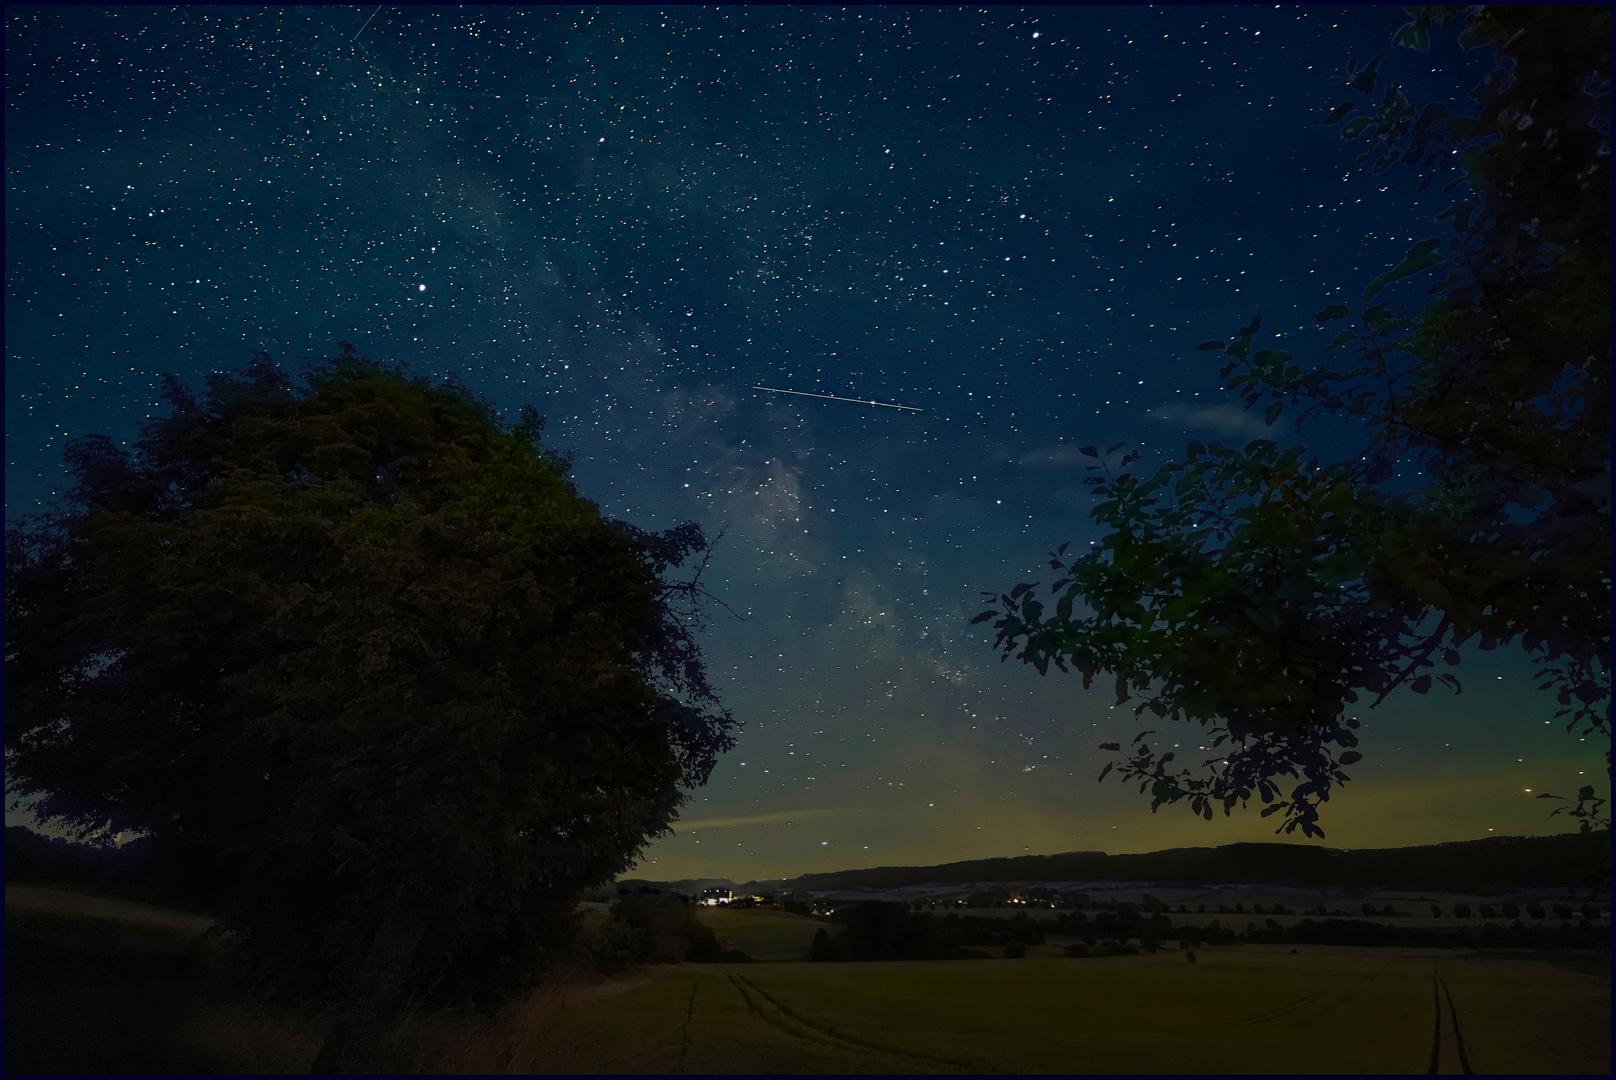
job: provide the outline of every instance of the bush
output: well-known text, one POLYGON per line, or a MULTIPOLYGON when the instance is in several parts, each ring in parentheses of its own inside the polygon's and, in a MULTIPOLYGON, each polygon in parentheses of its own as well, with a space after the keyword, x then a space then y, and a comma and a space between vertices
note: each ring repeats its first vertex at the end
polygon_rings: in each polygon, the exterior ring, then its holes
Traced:
POLYGON ((1025 943, 1016 940, 1012 940, 1004 946, 1003 955, 1005 959, 1020 959, 1026 956, 1027 947, 1025 943))
POLYGON ((612 922, 606 939, 611 943, 612 956, 626 956, 631 963, 717 962, 726 959, 713 930, 696 920, 696 908, 679 896, 631 893, 622 895, 611 908, 612 922))
POLYGON ((834 937, 823 927, 816 931, 809 950, 809 960, 817 962, 842 961, 850 959, 850 951, 841 937, 834 937))
POLYGON ((1108 941, 1100 944, 1076 945, 1068 946, 1064 954, 1070 958, 1086 958, 1127 955, 1138 955, 1140 949, 1124 942, 1108 941))

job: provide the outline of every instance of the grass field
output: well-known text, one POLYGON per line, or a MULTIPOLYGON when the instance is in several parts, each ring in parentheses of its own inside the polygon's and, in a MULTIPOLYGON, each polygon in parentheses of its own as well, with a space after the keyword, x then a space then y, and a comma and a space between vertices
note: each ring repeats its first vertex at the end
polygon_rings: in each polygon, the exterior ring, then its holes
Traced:
POLYGON ((771 908, 702 907, 698 911, 698 918, 714 930, 723 948, 738 950, 759 961, 806 960, 815 931, 829 925, 824 921, 771 908))
MULTIPOLYGON (((1503 954, 1235 946, 1198 950, 1196 964, 1175 948, 1138 956, 1075 960, 1046 955, 1010 960, 818 964, 795 961, 822 922, 766 909, 701 911, 727 945, 776 962, 657 966, 608 982, 556 981, 489 1019, 446 1013, 409 1016, 385 1047, 390 1070, 436 1073, 1423 1073, 1609 1073, 1609 972, 1597 973, 1604 958, 1503 954)), ((9 1072, 306 1072, 325 1035, 321 1016, 255 1005, 211 969, 199 916, 54 890, 7 886, 7 1067, 9 1072)))
POLYGON ((6 884, 5 1048, 7 1073, 163 1073, 306 1072, 321 1047, 327 1024, 317 1016, 264 1008, 229 986, 203 936, 213 920, 187 912, 69 890, 6 884))
POLYGON ((444 1048, 434 1065, 440 1071, 690 1073, 934 1072, 1105 1073, 1424 1073, 1609 1073, 1609 982, 1534 960, 1275 951, 1238 947, 1201 952, 1193 965, 1179 952, 1090 960, 964 961, 666 967, 573 997, 556 992, 504 1016, 494 1030, 444 1048))

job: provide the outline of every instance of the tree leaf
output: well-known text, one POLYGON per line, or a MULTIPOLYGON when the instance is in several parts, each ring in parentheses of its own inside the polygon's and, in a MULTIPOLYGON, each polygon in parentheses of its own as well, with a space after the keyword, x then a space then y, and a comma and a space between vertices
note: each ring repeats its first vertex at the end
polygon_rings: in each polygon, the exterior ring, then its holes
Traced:
POLYGON ((1386 54, 1382 51, 1374 56, 1350 81, 1351 89, 1362 94, 1372 93, 1377 77, 1379 64, 1386 54))
POLYGON ((1437 238, 1428 238, 1413 245, 1408 251, 1404 259, 1397 266, 1373 279, 1366 289, 1363 297, 1366 302, 1374 298, 1387 284, 1413 275, 1431 266, 1444 261, 1437 251, 1441 241, 1437 238))
POLYGON ((1399 29, 1393 40, 1395 44, 1411 48, 1423 54, 1428 51, 1429 43, 1428 32, 1417 22, 1410 22, 1399 29))

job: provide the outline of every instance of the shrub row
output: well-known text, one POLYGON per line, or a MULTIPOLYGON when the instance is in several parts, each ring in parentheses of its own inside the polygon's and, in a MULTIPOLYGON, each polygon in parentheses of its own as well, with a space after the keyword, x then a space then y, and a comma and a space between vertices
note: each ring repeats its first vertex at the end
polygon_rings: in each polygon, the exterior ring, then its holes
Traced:
POLYGON ((911 910, 908 904, 871 901, 839 909, 834 920, 847 927, 841 935, 818 931, 809 955, 817 961, 922 960, 976 957, 970 946, 1003 946, 1007 957, 1025 955, 1026 946, 1044 943, 1046 932, 1080 936, 1083 942, 1067 948, 1070 956, 1118 955, 1156 949, 1173 939, 1184 949, 1209 944, 1262 943, 1466 948, 1518 948, 1544 950, 1609 950, 1609 930, 1585 920, 1576 925, 1493 924, 1449 928, 1397 927, 1361 919, 1305 919, 1287 928, 1271 917, 1240 932, 1228 926, 1175 926, 1167 915, 1157 912, 1145 916, 1134 910, 1102 912, 1092 918, 1071 912, 1042 924, 1021 913, 1009 920, 951 914, 943 917, 911 910))
POLYGON ((723 949, 718 942, 714 931, 696 919, 697 907, 678 894, 625 893, 611 906, 609 922, 603 930, 582 939, 582 958, 602 972, 620 971, 636 964, 694 962, 748 962, 751 958, 743 952, 723 949))
POLYGON ((824 929, 816 933, 809 959, 820 961, 907 959, 924 960, 977 957, 982 954, 968 951, 973 946, 1003 946, 1009 954, 1025 955, 1026 946, 1044 943, 1045 927, 1022 912, 1009 919, 951 914, 943 916, 913 911, 907 903, 872 901, 838 908, 833 920, 847 927, 843 933, 834 936, 824 929))

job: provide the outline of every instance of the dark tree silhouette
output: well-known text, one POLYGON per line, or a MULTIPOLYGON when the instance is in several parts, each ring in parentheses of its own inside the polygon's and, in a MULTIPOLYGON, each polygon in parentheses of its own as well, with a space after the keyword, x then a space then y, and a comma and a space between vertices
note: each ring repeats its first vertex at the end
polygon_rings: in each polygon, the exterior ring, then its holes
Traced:
MULTIPOLYGON (((1051 554, 1053 612, 1034 596, 1037 583, 1019 584, 974 621, 995 620, 996 648, 1040 669, 1076 667, 1088 687, 1098 675, 1114 676, 1119 704, 1137 696, 1136 713, 1202 724, 1211 756, 1194 772, 1151 748, 1144 730, 1114 768, 1152 793, 1154 807, 1183 800, 1205 818, 1258 795, 1287 831, 1322 836, 1318 808, 1361 755, 1348 706, 1369 697, 1371 708, 1401 685, 1423 694, 1438 682, 1460 691, 1458 678, 1432 668, 1459 664, 1458 647, 1473 640, 1485 650, 1516 642, 1540 663, 1541 688, 1556 692, 1568 730, 1610 737, 1609 7, 1423 7, 1394 41, 1425 52, 1431 35, 1462 21, 1461 46, 1493 46, 1496 66, 1472 92, 1478 115, 1458 118, 1438 103, 1418 109, 1392 84, 1372 114, 1345 123, 1342 139, 1368 137, 1376 174, 1396 163, 1416 165, 1426 184, 1454 169, 1469 193, 1434 220, 1452 226, 1445 254, 1439 236, 1422 240, 1362 294, 1367 305, 1391 284, 1433 268, 1443 273, 1422 310, 1374 302, 1328 346, 1357 353, 1343 369, 1302 365, 1289 352, 1255 347, 1262 320, 1256 317, 1235 339, 1198 346, 1224 355, 1227 385, 1272 426, 1289 412, 1296 430, 1327 416, 1367 434, 1363 455, 1328 465, 1267 439, 1236 448, 1190 443, 1186 459, 1144 478, 1124 471, 1140 454, 1086 446, 1098 505, 1091 516, 1111 530, 1089 555, 1051 554)), ((1363 96, 1373 93, 1384 52, 1337 80, 1363 96)), ((1570 812, 1590 825, 1610 825, 1590 785, 1570 812)), ((1347 318, 1350 305, 1331 302, 1314 316, 1321 324, 1347 318)), ((1333 125, 1357 107, 1349 100, 1328 113, 1333 125)))
POLYGON ((568 462, 540 447, 541 418, 529 406, 512 426, 458 382, 434 383, 357 356, 350 345, 297 386, 262 353, 240 373, 212 376, 200 401, 170 376, 167 415, 148 422, 132 456, 99 435, 69 445, 73 507, 7 533, 6 753, 11 795, 39 798, 34 810, 89 835, 110 826, 142 830, 222 919, 238 952, 269 986, 340 1002, 342 1020, 321 1067, 359 1069, 377 1025, 402 995, 494 996, 535 973, 564 946, 579 890, 614 877, 675 820, 687 788, 706 782, 717 754, 732 747, 734 723, 707 683, 698 648, 700 580, 671 581, 669 573, 709 547, 694 523, 657 535, 606 519, 566 478, 568 462))

